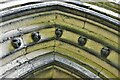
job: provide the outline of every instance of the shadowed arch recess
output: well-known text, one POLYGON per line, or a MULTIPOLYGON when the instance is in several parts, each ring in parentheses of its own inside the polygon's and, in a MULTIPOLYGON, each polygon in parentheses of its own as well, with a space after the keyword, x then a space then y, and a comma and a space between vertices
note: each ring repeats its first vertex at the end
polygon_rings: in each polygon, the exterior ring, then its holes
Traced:
MULTIPOLYGON (((10 10, 10 12, 6 13, 7 9, 1 12, 3 18, 3 22, 1 22, 0 27, 2 34, 0 41, 0 45, 4 45, 1 53, 0 59, 2 63, 1 66, 2 73, 0 74, 2 78, 12 78, 15 74, 17 79, 18 78, 22 76, 25 77, 27 73, 27 75, 34 75, 34 71, 35 73, 37 71, 34 66, 37 65, 37 61, 35 65, 34 60, 37 60, 37 56, 41 55, 41 57, 45 58, 42 63, 38 62, 38 64, 44 64, 48 67, 54 66, 58 66, 62 68, 67 71, 70 76, 85 78, 118 78, 119 76, 119 70, 120 65, 119 65, 117 60, 114 60, 119 58, 119 53, 120 49, 118 47, 119 43, 115 40, 119 39, 118 29, 119 25, 119 21, 103 14, 94 11, 79 4, 78 6, 74 3, 63 2, 59 1, 51 2, 47 1, 49 2, 46 2, 35 4, 29 7, 26 7, 30 5, 27 5, 18 7, 19 9, 10 10), (105 59, 101 57, 100 50, 105 46, 109 47, 112 50, 109 56, 105 59), (11 39, 16 38, 20 38, 22 44, 20 48, 14 49, 11 44, 11 39), (39 32, 41 36, 41 40, 38 42, 33 42, 31 35, 32 32, 39 32), (83 46, 78 45, 78 39, 80 36, 84 36, 88 39, 87 43, 83 46), (47 59, 49 60, 49 58, 47 58, 44 55, 49 53, 52 54, 54 61, 49 64, 47 63, 47 59), (55 31, 57 29, 62 29, 63 31, 61 38, 56 38, 55 31), (79 68, 73 66, 72 63, 82 67, 86 69, 81 72, 78 71, 83 68, 79 68), (17 74, 17 72, 21 71, 21 75, 17 74), (28 69, 24 66, 28 64, 28 69), (55 60, 59 58, 60 56, 60 60, 55 60), (25 68, 27 70, 24 72, 25 68), (55 58, 55 56, 59 57, 55 58), (111 36, 107 36, 110 35, 111 33, 111 36), (45 4, 48 3, 50 4, 45 4), (40 6, 38 5, 41 4, 40 6), (103 22, 100 21, 102 20, 103 22), (11 72, 14 71, 13 73, 11 72)), ((41 67, 41 70, 48 69, 46 68, 42 69, 41 67)))

